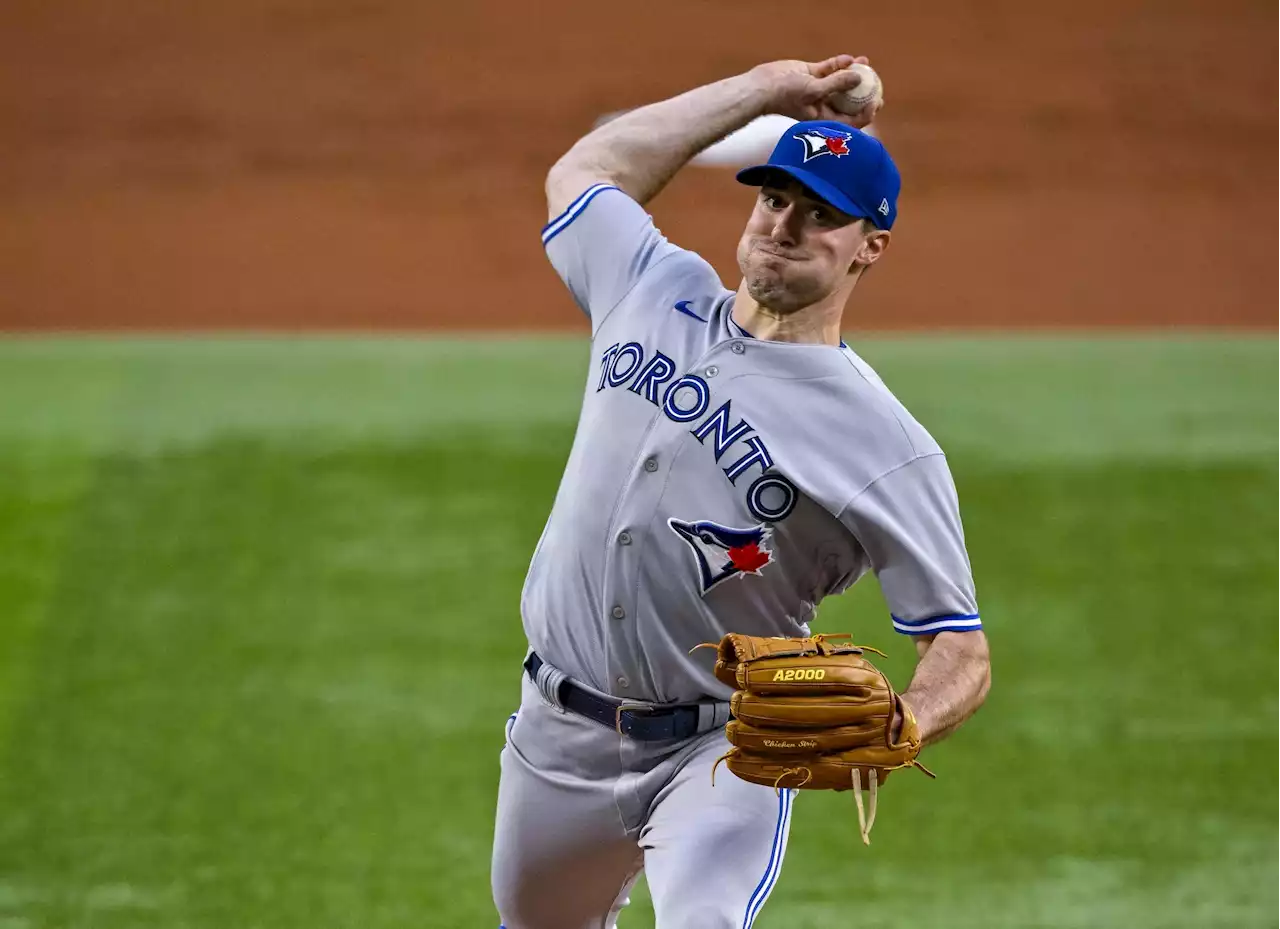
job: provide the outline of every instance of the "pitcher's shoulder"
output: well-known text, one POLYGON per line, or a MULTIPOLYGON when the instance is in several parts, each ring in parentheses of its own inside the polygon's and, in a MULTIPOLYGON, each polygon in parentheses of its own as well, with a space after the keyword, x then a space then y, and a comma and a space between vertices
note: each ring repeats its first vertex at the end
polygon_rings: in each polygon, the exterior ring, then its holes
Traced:
POLYGON ((887 457, 900 457, 904 460, 942 453, 942 448, 932 435, 894 394, 876 371, 847 345, 842 345, 841 353, 848 365, 847 375, 841 378, 842 393, 846 392, 847 403, 844 409, 850 420, 861 424, 860 432, 869 428, 875 430, 878 441, 884 443, 885 450, 894 449, 897 453, 887 457))

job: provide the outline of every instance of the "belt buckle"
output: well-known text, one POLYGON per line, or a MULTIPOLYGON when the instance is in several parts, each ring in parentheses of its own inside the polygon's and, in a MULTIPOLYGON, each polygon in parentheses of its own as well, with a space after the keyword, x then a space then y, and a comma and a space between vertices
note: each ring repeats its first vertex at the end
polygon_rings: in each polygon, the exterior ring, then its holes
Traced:
POLYGON ((622 731, 622 715, 624 711, 641 712, 654 712, 655 708, 648 704, 623 701, 615 708, 615 728, 617 733, 621 736, 628 735, 622 731))

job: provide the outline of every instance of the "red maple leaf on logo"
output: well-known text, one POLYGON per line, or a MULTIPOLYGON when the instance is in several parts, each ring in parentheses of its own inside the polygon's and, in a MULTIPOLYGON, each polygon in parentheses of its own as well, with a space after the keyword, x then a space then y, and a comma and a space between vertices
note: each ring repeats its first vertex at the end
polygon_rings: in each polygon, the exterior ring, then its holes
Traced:
POLYGON ((762 551, 757 542, 751 542, 745 545, 728 549, 727 553, 733 567, 744 572, 756 573, 771 561, 771 554, 767 551, 762 551))
POLYGON ((836 137, 827 137, 825 141, 826 146, 830 152, 838 156, 848 154, 848 151, 845 139, 836 137))

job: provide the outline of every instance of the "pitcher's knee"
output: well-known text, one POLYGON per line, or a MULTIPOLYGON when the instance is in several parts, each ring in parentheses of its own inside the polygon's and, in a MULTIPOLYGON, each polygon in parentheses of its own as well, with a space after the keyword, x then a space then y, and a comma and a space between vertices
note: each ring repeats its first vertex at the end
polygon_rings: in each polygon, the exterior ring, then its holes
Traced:
POLYGON ((542 879, 530 878, 515 880, 493 887, 493 898, 500 917, 503 929, 573 929, 577 927, 611 925, 610 915, 614 904, 616 891, 606 892, 602 888, 550 880, 544 875, 542 879))
POLYGON ((582 920, 586 914, 564 912, 572 906, 558 907, 555 902, 533 892, 519 893, 494 893, 494 900, 500 916, 502 929, 560 929, 565 925, 577 925, 581 923, 565 920, 582 920))
POLYGON ((493 886, 493 899, 500 916, 502 929, 554 929, 558 916, 553 900, 548 900, 535 883, 512 880, 493 886))

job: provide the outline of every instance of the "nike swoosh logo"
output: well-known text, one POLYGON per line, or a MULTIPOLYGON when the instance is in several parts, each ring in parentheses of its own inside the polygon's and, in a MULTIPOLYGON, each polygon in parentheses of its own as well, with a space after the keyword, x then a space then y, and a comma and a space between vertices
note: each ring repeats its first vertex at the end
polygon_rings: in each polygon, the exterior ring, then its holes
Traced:
POLYGON ((677 311, 693 318, 701 322, 707 322, 707 320, 699 316, 691 310, 689 308, 691 301, 687 300, 683 300, 675 303, 673 308, 677 311))

